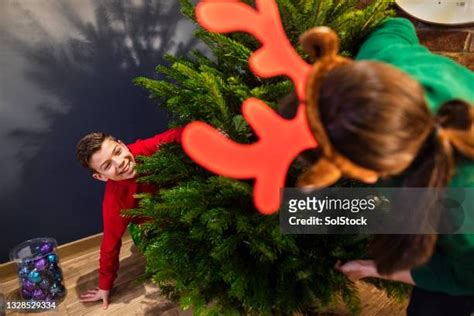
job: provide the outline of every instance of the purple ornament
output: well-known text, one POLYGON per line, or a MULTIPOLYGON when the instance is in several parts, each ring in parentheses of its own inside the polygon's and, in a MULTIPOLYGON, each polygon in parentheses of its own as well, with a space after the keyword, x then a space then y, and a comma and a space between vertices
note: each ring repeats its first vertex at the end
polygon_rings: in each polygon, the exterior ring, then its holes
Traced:
POLYGON ((46 259, 42 258, 35 261, 35 266, 36 270, 41 271, 45 270, 47 266, 48 262, 46 259))
POLYGON ((45 299, 45 301, 50 302, 54 301, 54 299, 53 295, 49 294, 48 294, 45 299))
POLYGON ((26 300, 28 300, 32 298, 32 293, 23 287, 22 286, 21 292, 21 296, 26 300))
POLYGON ((41 254, 45 254, 50 253, 53 249, 53 244, 48 242, 45 243, 40 246, 40 250, 41 254))
POLYGON ((35 285, 34 283, 28 280, 26 280, 23 284, 23 288, 30 292, 34 290, 36 286, 35 285))
POLYGON ((41 289, 37 289, 35 290, 34 290, 32 294, 32 298, 35 300, 44 300, 45 296, 45 294, 41 289))

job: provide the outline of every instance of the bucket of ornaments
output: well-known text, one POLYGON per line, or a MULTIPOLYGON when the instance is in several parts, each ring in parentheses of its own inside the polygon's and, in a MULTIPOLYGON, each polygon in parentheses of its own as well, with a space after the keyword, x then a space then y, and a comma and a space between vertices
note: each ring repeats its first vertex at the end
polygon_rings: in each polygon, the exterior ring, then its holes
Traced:
POLYGON ((13 248, 10 253, 10 260, 17 262, 17 272, 20 284, 20 292, 21 296, 24 300, 38 302, 57 302, 62 300, 66 294, 66 289, 64 285, 62 272, 59 263, 58 256, 55 250, 57 246, 57 242, 54 238, 45 237, 28 240, 22 243, 13 248))

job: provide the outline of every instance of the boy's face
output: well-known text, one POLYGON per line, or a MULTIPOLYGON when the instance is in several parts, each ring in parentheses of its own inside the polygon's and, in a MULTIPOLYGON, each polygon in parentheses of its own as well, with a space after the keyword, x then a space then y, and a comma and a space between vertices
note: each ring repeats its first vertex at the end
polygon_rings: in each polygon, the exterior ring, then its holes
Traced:
POLYGON ((90 167, 97 171, 92 176, 96 179, 102 181, 112 180, 119 181, 134 178, 136 174, 136 170, 135 169, 136 163, 134 158, 127 146, 120 141, 116 141, 107 137, 102 144, 100 149, 91 156, 90 163, 90 167))

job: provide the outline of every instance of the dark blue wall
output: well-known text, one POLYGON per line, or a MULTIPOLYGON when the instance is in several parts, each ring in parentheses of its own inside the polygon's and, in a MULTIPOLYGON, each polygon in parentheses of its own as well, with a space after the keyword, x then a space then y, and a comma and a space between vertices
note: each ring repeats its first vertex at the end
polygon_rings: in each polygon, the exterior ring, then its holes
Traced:
POLYGON ((101 202, 104 185, 92 179, 87 171, 81 168, 74 158, 75 144, 85 134, 92 131, 106 131, 127 142, 151 136, 166 129, 167 117, 148 97, 148 93, 132 84, 132 79, 137 76, 155 77, 154 67, 163 62, 164 53, 183 54, 197 44, 192 36, 193 25, 180 15, 179 1, 165 0, 96 1, 82 0, 0 1, 0 40, 2 53, 0 57, 0 214, 0 262, 7 262, 9 250, 18 243, 28 239, 43 236, 54 237, 61 244, 100 232, 102 228, 101 202))

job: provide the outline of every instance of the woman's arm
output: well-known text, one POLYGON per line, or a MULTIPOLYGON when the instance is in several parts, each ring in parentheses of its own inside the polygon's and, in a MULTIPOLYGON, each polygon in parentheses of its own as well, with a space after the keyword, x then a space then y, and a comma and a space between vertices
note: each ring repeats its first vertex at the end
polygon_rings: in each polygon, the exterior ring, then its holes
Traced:
POLYGON ((405 50, 410 46, 419 44, 419 40, 416 33, 414 25, 408 20, 404 18, 400 18, 388 18, 380 25, 374 29, 363 42, 356 57, 357 60, 366 59, 375 59, 379 52, 386 49, 393 50, 391 51, 398 50, 401 46, 405 50))
POLYGON ((370 277, 402 282, 407 284, 416 285, 411 275, 411 271, 407 270, 399 271, 389 275, 380 275, 377 271, 375 264, 373 260, 353 260, 343 264, 339 263, 341 262, 336 263, 336 269, 345 274, 350 280, 355 281, 363 278, 370 277))
POLYGON ((347 276, 350 280, 354 281, 368 277, 371 277, 401 282, 417 286, 426 290, 454 295, 474 295, 474 272, 473 265, 468 263, 463 264, 459 259, 453 264, 444 256, 436 252, 429 261, 422 266, 407 270, 399 271, 390 275, 381 275, 378 273, 373 260, 354 260, 342 264, 337 262, 335 268, 347 276))

